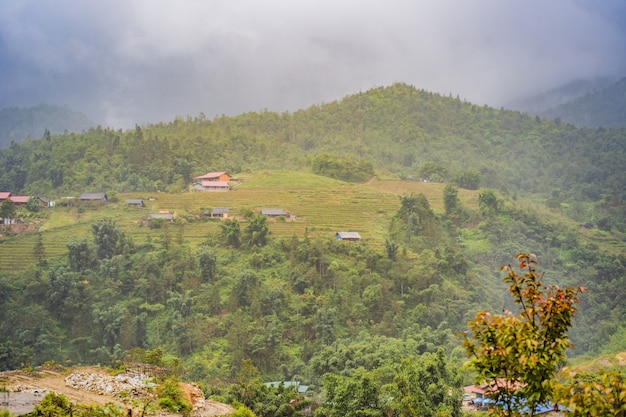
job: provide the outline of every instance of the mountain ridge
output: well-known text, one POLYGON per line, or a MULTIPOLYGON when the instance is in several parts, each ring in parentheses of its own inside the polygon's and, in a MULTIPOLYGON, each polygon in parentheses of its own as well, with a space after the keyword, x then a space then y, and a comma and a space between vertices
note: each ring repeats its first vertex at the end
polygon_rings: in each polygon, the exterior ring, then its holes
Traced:
POLYGON ((40 138, 48 134, 62 134, 65 132, 79 132, 95 126, 95 123, 82 113, 72 110, 67 106, 63 106, 47 104, 40 104, 36 106, 22 108, 14 107, 7 107, 0 110, 0 148, 8 146, 13 142, 19 142, 29 138, 40 138))
POLYGON ((573 124, 580 127, 601 128, 609 128, 626 127, 626 77, 622 77, 617 81, 606 87, 588 92, 584 95, 540 113, 542 116, 550 118, 558 118, 565 122, 573 124))

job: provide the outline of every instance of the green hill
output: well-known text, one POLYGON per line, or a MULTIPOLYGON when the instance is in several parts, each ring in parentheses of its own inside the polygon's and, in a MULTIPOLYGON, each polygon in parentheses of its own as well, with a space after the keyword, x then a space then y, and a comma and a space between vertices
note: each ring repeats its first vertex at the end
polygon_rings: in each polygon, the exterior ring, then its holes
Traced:
MULTIPOLYGON (((338 231, 357 231, 375 247, 382 248, 388 235, 390 218, 398 210, 401 196, 416 193, 424 194, 436 212, 443 212, 443 184, 395 180, 372 180, 365 184, 351 184, 307 173, 283 170, 279 171, 261 171, 236 176, 241 182, 230 192, 159 193, 154 192, 117 194, 117 203, 109 203, 106 207, 79 209, 58 206, 45 211, 47 218, 38 228, 44 238, 45 254, 51 259, 65 255, 67 251, 66 245, 71 239, 88 234, 90 225, 100 218, 113 218, 120 228, 139 243, 143 242, 148 236, 157 241, 162 231, 148 228, 142 223, 151 213, 168 212, 177 216, 186 241, 194 247, 198 247, 210 236, 220 234, 219 223, 206 220, 205 212, 215 207, 229 207, 231 216, 240 217, 250 211, 257 211, 263 208, 281 208, 296 217, 292 220, 270 222, 270 230, 273 236, 288 238, 292 236, 333 236, 338 231), (138 198, 144 199, 146 207, 141 209, 125 207, 124 200, 138 198)), ((8 238, 0 243, 0 271, 7 272, 24 271, 34 266, 36 261, 33 252, 36 241, 33 233, 8 238)), ((461 190, 460 197, 464 204, 473 209, 477 208, 478 191, 461 190)))
POLYGON ((623 129, 588 130, 509 111, 482 107, 397 84, 292 113, 253 113, 207 120, 203 117, 145 126, 126 131, 97 127, 84 132, 22 142, 0 151, 0 190, 50 197, 57 205, 34 213, 19 207, 15 217, 24 221, 25 234, 4 227, 0 242, 0 309, 5 315, 0 324, 0 369, 53 359, 61 363, 116 363, 133 349, 158 350, 179 358, 185 377, 208 383, 225 383, 236 378, 244 359, 250 359, 266 380, 290 380, 296 375, 315 386, 326 371, 349 375, 360 366, 369 369, 443 347, 453 360, 461 363, 455 333, 464 330, 477 311, 511 308, 499 270, 520 252, 538 254, 546 284, 587 286, 571 335, 575 345, 571 355, 594 355, 618 348, 615 339, 624 329, 626 286, 625 138, 623 129), (234 178, 231 192, 191 192, 192 178, 210 171, 228 171, 234 178), (104 190, 113 200, 104 206, 79 206, 69 196, 104 190), (262 208, 280 208, 292 215, 285 219, 267 219, 256 214, 262 208), (211 220, 204 214, 214 207, 229 207, 230 221, 211 220), (357 231, 363 238, 358 242, 336 241, 336 231, 357 231), (149 213, 172 213, 174 222, 147 220, 149 213), (147 206, 138 210, 123 204, 127 198, 142 198, 147 206))

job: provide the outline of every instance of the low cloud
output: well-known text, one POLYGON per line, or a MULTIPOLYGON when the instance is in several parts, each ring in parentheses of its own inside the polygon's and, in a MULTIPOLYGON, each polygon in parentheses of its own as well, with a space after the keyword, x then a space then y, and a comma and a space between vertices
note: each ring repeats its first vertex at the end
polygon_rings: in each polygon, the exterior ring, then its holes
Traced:
POLYGON ((380 1, 310 1, 274 0, 262 2, 251 0, 202 1, 194 0, 122 0, 100 1, 62 0, 51 2, 36 0, 5 1, 0 19, 0 107, 34 105, 42 102, 68 105, 109 126, 126 128, 141 123, 173 120, 174 116, 235 114, 266 109, 274 111, 296 110, 377 86, 401 82, 444 94, 452 94, 476 103, 498 106, 518 97, 541 92, 576 79, 602 76, 619 77, 626 72, 626 34, 622 22, 626 21, 626 8, 619 0, 608 0, 600 6, 585 0, 525 1, 477 0, 469 2, 446 0, 437 2, 404 0, 380 1))

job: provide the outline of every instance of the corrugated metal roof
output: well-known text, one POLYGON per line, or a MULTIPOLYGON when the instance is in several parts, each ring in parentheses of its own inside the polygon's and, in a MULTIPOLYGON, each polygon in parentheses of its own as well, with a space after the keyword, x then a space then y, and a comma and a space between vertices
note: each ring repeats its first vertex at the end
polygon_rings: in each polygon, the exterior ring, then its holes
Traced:
POLYGON ((261 213, 262 215, 275 216, 286 216, 287 214, 286 212, 279 208, 263 208, 261 209, 261 213))
POLYGON ((200 176, 194 177, 194 179, 203 179, 218 178, 223 175, 228 173, 223 171, 221 172, 210 172, 200 176))
POLYGON ((219 215, 221 215, 229 213, 229 208, 213 208, 212 210, 212 214, 215 215, 221 214, 219 215))
POLYGON ((9 200, 13 201, 13 202, 18 204, 25 203, 23 204, 28 203, 31 197, 29 196, 9 196, 9 200))
POLYGON ((127 199, 126 201, 125 199, 125 204, 132 205, 139 205, 143 206, 144 204, 142 199, 127 199))
POLYGON ((273 381, 271 382, 266 382, 264 385, 268 387, 277 388, 278 388, 282 385, 286 388, 296 388, 297 392, 302 393, 306 392, 310 386, 306 385, 301 385, 299 381, 273 381))
POLYGON ((337 235, 340 239, 356 239, 358 240, 362 238, 358 232, 337 232, 336 236, 337 235))
POLYGON ((12 192, 0 192, 0 198, 1 200, 8 199, 10 197, 11 193, 12 192))
POLYGON ((82 200, 105 200, 106 198, 106 193, 102 192, 98 192, 96 193, 84 193, 80 194, 79 199, 82 200))
POLYGON ((150 214, 150 218, 153 219, 158 219, 173 220, 173 214, 159 213, 152 213, 154 214, 150 214))

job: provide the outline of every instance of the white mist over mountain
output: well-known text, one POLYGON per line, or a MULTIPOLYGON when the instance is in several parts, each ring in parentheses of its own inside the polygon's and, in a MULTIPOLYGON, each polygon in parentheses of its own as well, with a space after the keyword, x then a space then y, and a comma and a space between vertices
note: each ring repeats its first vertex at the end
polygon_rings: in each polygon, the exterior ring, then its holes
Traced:
POLYGON ((373 0, 359 1, 223 0, 207 1, 139 0, 79 1, 0 0, 0 106, 30 106, 42 103, 67 105, 108 126, 125 128, 144 123, 172 120, 175 116, 237 114, 258 110, 289 111, 328 101, 377 86, 405 82, 427 90, 461 97, 474 103, 501 106, 517 98, 531 96, 575 80, 602 77, 616 79, 626 74, 626 2, 615 0, 600 1, 570 0, 512 2, 498 0, 452 1, 373 0))

